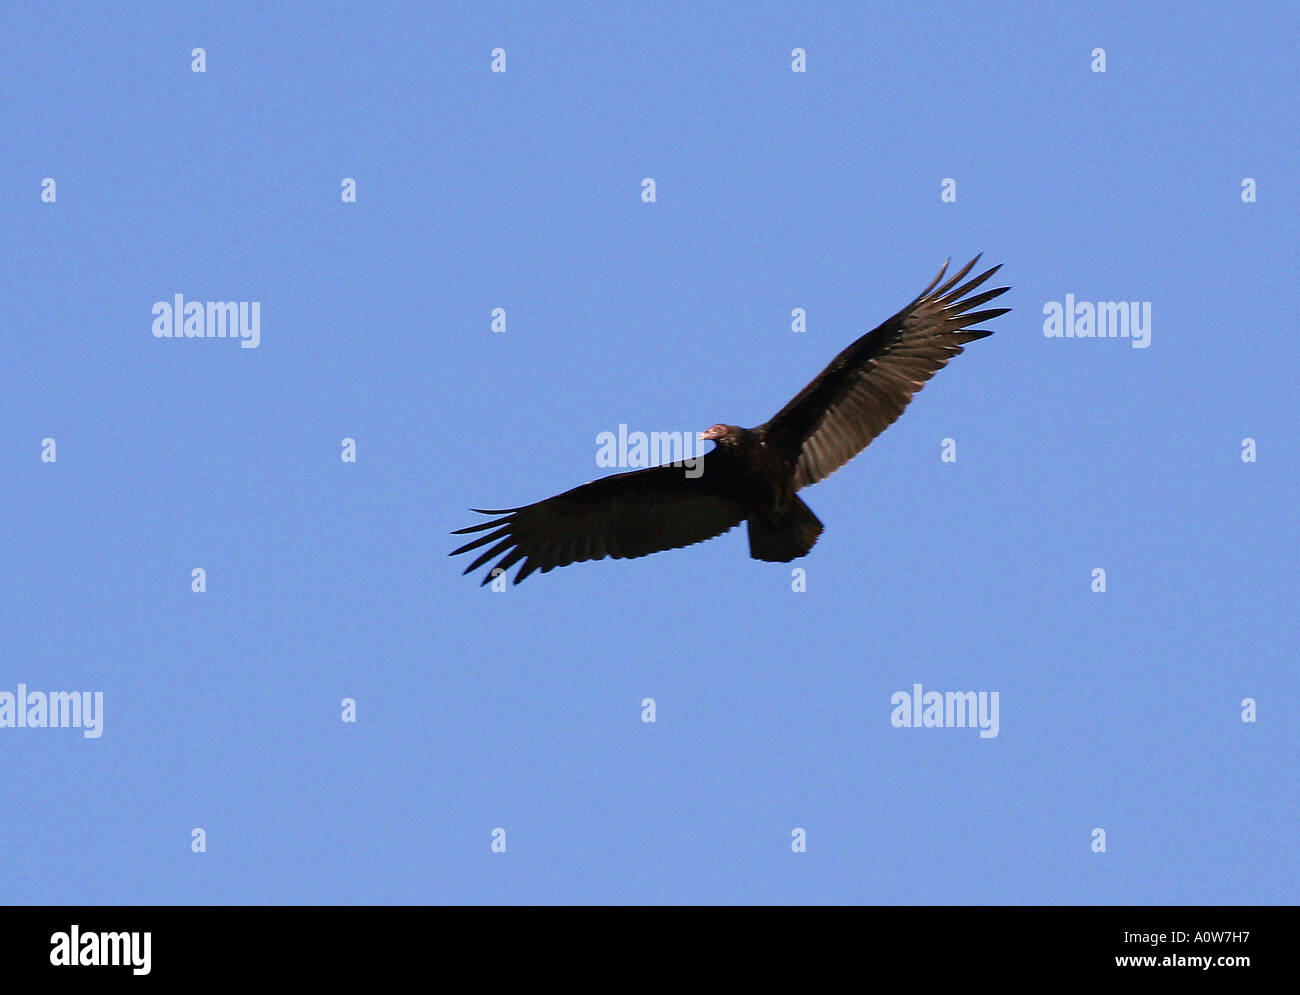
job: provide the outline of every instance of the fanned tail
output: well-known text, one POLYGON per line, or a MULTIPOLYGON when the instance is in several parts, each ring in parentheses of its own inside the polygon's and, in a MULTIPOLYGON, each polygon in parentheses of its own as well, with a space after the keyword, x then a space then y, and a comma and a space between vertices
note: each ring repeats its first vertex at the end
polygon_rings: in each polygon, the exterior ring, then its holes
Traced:
POLYGON ((785 518, 775 525, 769 525, 757 516, 748 518, 748 529, 751 558, 772 562, 787 562, 805 555, 811 550, 823 530, 823 525, 807 505, 796 496, 785 518))

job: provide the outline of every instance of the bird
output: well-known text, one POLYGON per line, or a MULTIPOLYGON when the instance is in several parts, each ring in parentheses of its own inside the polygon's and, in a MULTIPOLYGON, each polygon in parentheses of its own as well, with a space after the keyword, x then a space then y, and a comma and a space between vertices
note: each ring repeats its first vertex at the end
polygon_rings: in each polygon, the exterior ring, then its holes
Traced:
POLYGON ((523 559, 513 582, 580 561, 636 558, 705 541, 747 522, 750 557, 764 562, 788 562, 808 554, 825 528, 797 492, 828 477, 859 453, 898 418, 915 393, 966 344, 993 334, 975 326, 1012 310, 1004 307, 977 310, 1011 288, 1005 286, 973 293, 1002 267, 997 265, 961 284, 982 253, 941 284, 951 260, 912 302, 839 353, 824 370, 768 421, 754 428, 718 423, 698 435, 716 444, 689 473, 679 462, 606 476, 529 505, 501 510, 471 509, 494 518, 451 534, 485 533, 448 554, 454 556, 487 546, 464 570, 466 575, 499 556, 483 578, 484 585, 523 559))

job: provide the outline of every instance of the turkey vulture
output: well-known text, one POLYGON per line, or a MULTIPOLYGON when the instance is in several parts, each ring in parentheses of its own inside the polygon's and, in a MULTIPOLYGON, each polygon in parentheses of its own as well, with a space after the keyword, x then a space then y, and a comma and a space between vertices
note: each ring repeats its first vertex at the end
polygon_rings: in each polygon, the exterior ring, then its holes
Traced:
POLYGON ((784 563, 808 554, 824 527, 795 492, 828 476, 852 458, 897 419, 913 395, 967 343, 992 334, 972 326, 1006 313, 1010 308, 976 309, 1010 289, 1003 286, 968 296, 1001 267, 996 266, 957 286, 978 261, 979 255, 940 287, 949 263, 917 298, 888 320, 844 349, 829 366, 767 423, 751 429, 717 423, 699 436, 716 444, 689 477, 681 466, 663 465, 608 476, 522 508, 478 512, 499 517, 452 533, 487 532, 452 552, 453 556, 490 544, 463 572, 468 573, 504 553, 483 579, 484 584, 523 558, 515 584, 539 568, 543 573, 578 561, 637 557, 705 541, 747 521, 751 558, 784 563))

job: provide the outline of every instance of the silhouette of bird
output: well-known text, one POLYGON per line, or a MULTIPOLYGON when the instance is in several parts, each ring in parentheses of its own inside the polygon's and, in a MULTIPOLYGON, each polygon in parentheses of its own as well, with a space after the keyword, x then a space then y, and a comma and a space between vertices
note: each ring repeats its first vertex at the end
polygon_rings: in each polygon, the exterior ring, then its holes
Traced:
POLYGON ((949 263, 910 304, 850 345, 768 422, 751 429, 716 423, 698 437, 716 443, 689 476, 682 466, 662 465, 604 477, 530 505, 505 510, 473 510, 496 518, 452 533, 486 532, 452 552, 454 556, 488 545, 464 570, 467 574, 500 555, 483 580, 484 584, 522 559, 515 584, 533 572, 606 557, 635 558, 704 541, 747 522, 751 558, 784 563, 809 553, 824 527, 796 492, 827 477, 855 456, 900 416, 913 395, 966 344, 992 334, 973 326, 1006 313, 1010 308, 977 309, 1010 289, 1004 286, 971 294, 1001 268, 996 266, 959 285, 981 257, 977 257, 941 285, 949 263))

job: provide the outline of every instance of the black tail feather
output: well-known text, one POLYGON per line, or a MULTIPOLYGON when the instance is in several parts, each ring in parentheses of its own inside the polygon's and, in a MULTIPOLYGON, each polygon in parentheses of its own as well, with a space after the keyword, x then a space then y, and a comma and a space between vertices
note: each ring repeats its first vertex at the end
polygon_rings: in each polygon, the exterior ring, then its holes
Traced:
POLYGON ((770 525, 757 516, 748 518, 748 529, 751 558, 772 562, 787 562, 805 555, 811 550, 823 530, 823 525, 801 499, 795 497, 784 519, 774 525, 770 525))

